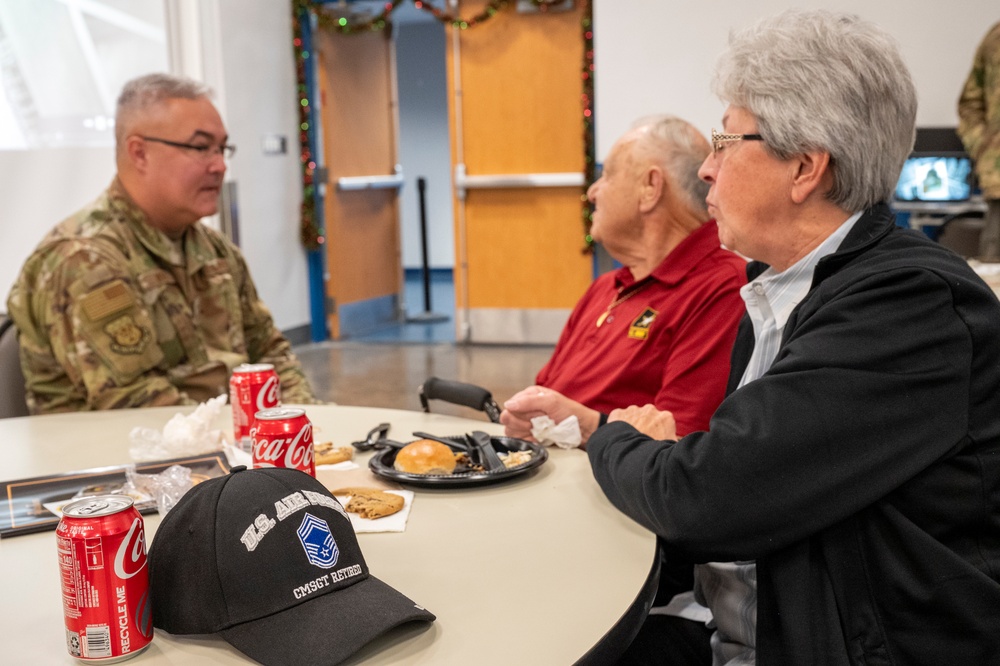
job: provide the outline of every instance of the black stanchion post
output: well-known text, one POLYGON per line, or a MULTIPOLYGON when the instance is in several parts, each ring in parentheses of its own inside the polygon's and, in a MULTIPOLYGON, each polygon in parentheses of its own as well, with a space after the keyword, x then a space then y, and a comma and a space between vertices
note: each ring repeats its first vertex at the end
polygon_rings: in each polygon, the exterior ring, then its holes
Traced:
POLYGON ((407 321, 414 322, 429 323, 446 321, 450 318, 446 315, 432 313, 431 308, 431 292, 430 281, 431 277, 429 263, 427 231, 426 208, 425 198, 426 194, 426 179, 418 176, 417 183, 420 219, 422 259, 422 270, 424 301, 424 311, 420 314, 413 317, 408 317, 407 321))
POLYGON ((419 206, 421 237, 424 299, 424 312, 431 312, 430 273, 428 251, 426 211, 426 179, 420 176, 417 180, 419 206))

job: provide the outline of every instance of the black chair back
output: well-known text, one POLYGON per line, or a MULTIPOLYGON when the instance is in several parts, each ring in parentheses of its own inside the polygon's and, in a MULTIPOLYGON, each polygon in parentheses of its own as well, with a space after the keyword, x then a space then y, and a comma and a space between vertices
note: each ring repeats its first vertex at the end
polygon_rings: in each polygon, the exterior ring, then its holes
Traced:
POLYGON ((7 315, 0 314, 0 418, 5 418, 25 416, 29 414, 25 398, 25 382, 20 362, 18 336, 17 330, 12 321, 7 315))
POLYGON ((417 389, 423 412, 430 412, 429 400, 441 400, 485 412, 492 422, 499 423, 501 410, 489 391, 476 385, 450 380, 445 380, 431 376, 417 389))

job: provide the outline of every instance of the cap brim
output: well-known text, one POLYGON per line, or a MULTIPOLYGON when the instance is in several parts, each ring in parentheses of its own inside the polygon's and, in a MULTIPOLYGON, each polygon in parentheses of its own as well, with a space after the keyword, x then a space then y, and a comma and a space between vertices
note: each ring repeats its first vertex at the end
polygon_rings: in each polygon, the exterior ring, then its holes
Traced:
POLYGON ((223 630, 218 633, 234 647, 265 666, 332 666, 346 659, 377 637, 395 627, 411 621, 434 621, 435 616, 380 580, 371 575, 366 579, 345 588, 328 593, 273 615, 247 622, 223 630))

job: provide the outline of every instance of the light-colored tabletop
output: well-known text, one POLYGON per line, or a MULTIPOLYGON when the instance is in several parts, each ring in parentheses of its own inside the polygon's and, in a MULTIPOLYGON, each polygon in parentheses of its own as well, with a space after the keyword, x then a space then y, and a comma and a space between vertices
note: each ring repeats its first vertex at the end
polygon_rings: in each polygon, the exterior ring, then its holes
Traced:
MULTIPOLYGON (((649 577, 655 554, 655 536, 615 510, 594 481, 585 452, 550 449, 550 459, 534 472, 498 484, 466 489, 417 489, 405 532, 360 534, 358 539, 372 574, 435 613, 437 622, 408 624, 374 641, 345 664, 572 664, 586 655, 613 628, 632 623, 650 590, 649 577)), ((128 434, 135 425, 159 429, 178 411, 177 407, 0 419, 0 481, 129 463, 128 434)), ((66 651, 54 531, 0 539, 0 660, 5 664, 78 664, 66 651)), ((390 438, 408 442, 416 430, 451 436, 477 429, 501 435, 502 427, 487 422, 416 412, 345 406, 308 406, 307 414, 317 429, 316 439, 342 445, 363 439, 369 429, 382 422, 391 423, 390 438)), ((128 664, 239 664, 252 662, 217 636, 176 637, 158 630, 149 649, 128 664)), ((349 474, 352 486, 367 472, 367 453, 354 456, 363 469, 349 472, 320 471, 318 478, 331 489, 342 483, 338 475, 349 474)), ((147 544, 154 542, 159 516, 145 516, 147 544)), ((217 420, 218 428, 231 433, 230 411, 225 407, 217 420)))
POLYGON ((985 263, 974 260, 969 260, 969 264, 973 269, 1000 298, 1000 263, 985 263))

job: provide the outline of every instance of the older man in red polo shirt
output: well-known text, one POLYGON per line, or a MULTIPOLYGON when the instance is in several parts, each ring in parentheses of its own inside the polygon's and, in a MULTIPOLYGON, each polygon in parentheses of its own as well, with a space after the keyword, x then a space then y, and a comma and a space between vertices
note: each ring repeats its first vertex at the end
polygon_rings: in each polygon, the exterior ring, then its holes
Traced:
POLYGON ((510 397, 501 416, 508 435, 531 439, 532 418, 545 415, 557 423, 575 414, 584 444, 613 408, 649 404, 673 413, 680 434, 707 429, 710 417, 724 396, 730 354, 739 319, 746 310, 738 289, 746 282, 746 260, 720 246, 715 220, 710 221, 705 202, 708 186, 697 177, 698 168, 711 151, 709 143, 691 124, 669 115, 641 120, 614 144, 605 162, 603 176, 589 188, 588 197, 595 206, 592 234, 623 267, 598 277, 574 308, 549 361, 537 375, 536 384, 510 397))

